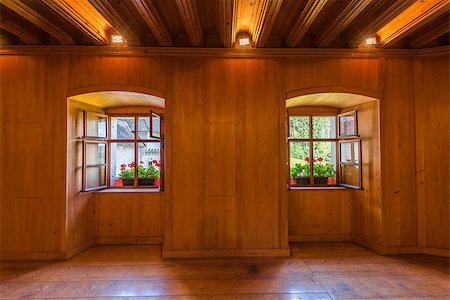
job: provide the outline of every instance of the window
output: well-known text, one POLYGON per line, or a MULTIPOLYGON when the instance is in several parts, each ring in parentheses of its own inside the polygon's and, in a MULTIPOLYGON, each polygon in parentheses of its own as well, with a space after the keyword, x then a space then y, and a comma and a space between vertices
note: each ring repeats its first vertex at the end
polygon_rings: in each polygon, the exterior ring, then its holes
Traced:
MULTIPOLYGON (((357 137, 356 126, 354 126, 354 135, 347 135, 344 137, 338 137, 339 129, 337 125, 341 119, 341 115, 306 115, 297 114, 288 116, 288 161, 290 178, 289 187, 308 186, 333 186, 342 185, 348 187, 361 188, 361 170, 359 158, 360 148, 360 139, 357 137)), ((353 115, 345 113, 345 123, 347 127, 352 122, 348 120, 348 116, 356 116, 356 110, 353 115)), ((352 132, 349 129, 345 132, 352 132)))
POLYGON ((83 151, 82 152, 82 187, 83 191, 87 191, 106 187, 107 185, 106 175, 107 163, 107 116, 101 114, 89 112, 83 112, 83 126, 81 139, 78 139, 81 143, 83 151))
POLYGON ((83 191, 109 187, 150 187, 163 189, 162 175, 162 162, 163 118, 156 113, 142 114, 113 115, 107 116, 88 112, 84 112, 85 134, 83 141, 83 182, 83 191))

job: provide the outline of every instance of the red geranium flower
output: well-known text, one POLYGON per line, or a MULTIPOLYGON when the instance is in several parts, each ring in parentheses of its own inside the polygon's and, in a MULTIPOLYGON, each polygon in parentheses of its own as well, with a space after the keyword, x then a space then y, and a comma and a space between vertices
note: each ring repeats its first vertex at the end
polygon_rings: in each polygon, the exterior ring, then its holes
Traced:
POLYGON ((125 171, 126 169, 126 167, 121 167, 120 169, 121 171, 125 171))
POLYGON ((133 161, 132 163, 131 163, 127 165, 131 168, 134 168, 135 165, 133 161))
POLYGON ((323 160, 322 156, 321 158, 320 156, 317 160, 320 162, 324 161, 323 160))
POLYGON ((140 161, 140 165, 143 165, 145 163, 142 161, 140 161))
POLYGON ((124 168, 126 167, 126 164, 120 164, 122 165, 119 167, 124 168))
POLYGON ((310 158, 308 157, 306 157, 305 160, 307 163, 310 163, 310 158))
POLYGON ((315 158, 314 160, 313 160, 315 164, 317 161, 315 158))

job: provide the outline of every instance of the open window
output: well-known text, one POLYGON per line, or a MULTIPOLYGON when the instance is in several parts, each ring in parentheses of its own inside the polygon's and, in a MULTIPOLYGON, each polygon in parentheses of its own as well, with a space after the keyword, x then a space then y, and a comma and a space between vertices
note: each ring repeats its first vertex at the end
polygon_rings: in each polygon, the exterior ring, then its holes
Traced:
POLYGON ((115 114, 105 115, 84 111, 83 120, 84 126, 82 142, 83 164, 83 171, 82 176, 83 186, 82 190, 87 191, 110 187, 117 187, 135 188, 142 187, 163 189, 163 126, 163 116, 151 111, 146 114, 115 114))
POLYGON ((287 121, 288 139, 287 137, 289 176, 289 188, 304 187, 312 187, 343 186, 351 188, 361 188, 362 184, 361 179, 361 171, 360 152, 361 142, 358 136, 356 118, 356 111, 352 111, 341 115, 313 114, 288 114, 287 121))

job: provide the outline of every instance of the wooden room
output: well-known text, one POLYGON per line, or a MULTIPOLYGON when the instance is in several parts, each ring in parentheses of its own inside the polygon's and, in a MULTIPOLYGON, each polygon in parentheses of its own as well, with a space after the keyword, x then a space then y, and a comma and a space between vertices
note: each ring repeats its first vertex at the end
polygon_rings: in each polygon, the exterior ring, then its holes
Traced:
POLYGON ((20 0, 0 0, 0 299, 34 298, 73 299, 153 298, 160 299, 358 299, 449 298, 449 128, 449 0, 20 0))

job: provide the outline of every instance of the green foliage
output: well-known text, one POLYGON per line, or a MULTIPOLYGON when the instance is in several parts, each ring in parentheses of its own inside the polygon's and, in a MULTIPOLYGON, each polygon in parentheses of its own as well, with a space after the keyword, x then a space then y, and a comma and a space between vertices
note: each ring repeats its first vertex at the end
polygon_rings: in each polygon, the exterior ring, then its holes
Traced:
POLYGON ((310 176, 310 165, 309 163, 303 164, 297 163, 291 169, 291 176, 293 179, 297 179, 301 177, 306 177, 310 176))
MULTIPOLYGON (((155 166, 151 165, 147 168, 139 164, 138 169, 138 178, 141 179, 159 179, 160 177, 160 172, 155 166)), ((118 175, 119 178, 124 179, 133 179, 134 177, 134 170, 135 166, 133 161, 133 163, 129 164, 130 169, 126 169, 126 165, 125 164, 121 165, 121 171, 118 175)))
POLYGON ((313 166, 314 168, 314 176, 325 177, 332 177, 335 173, 334 169, 332 164, 327 164, 329 163, 324 164, 321 162, 315 162, 313 166))

